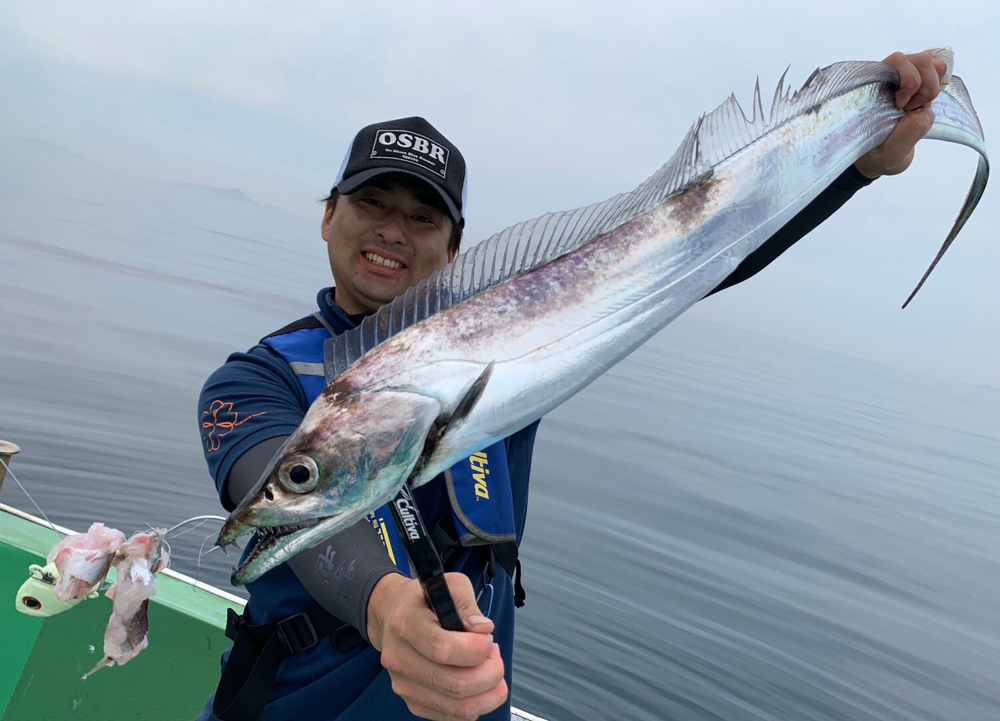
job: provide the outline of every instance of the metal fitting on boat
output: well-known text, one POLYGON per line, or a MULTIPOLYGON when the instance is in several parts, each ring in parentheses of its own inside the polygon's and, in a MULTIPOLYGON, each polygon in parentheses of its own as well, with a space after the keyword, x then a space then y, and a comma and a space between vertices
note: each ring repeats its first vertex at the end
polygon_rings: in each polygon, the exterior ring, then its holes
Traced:
POLYGON ((0 440, 0 460, 3 462, 0 466, 0 489, 2 489, 3 481, 5 477, 7 468, 5 467, 9 464, 11 456, 12 456, 18 453, 20 449, 16 444, 6 441, 0 440))

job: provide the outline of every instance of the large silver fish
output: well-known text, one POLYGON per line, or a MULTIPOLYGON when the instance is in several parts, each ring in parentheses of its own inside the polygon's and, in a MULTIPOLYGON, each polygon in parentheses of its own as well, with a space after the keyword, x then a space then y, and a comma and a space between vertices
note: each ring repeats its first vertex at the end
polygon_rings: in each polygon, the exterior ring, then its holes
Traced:
MULTIPOLYGON (((758 84, 749 121, 733 96, 696 122, 671 160, 635 190, 587 208, 545 215, 498 233, 408 291, 353 330, 327 342, 327 386, 246 500, 231 514, 216 543, 223 546, 258 529, 257 543, 233 576, 234 583, 250 582, 302 549, 345 528, 392 497, 412 474, 414 486, 424 483, 468 455, 520 429, 571 397, 717 286, 734 269, 860 157, 883 142, 904 113, 894 106, 897 71, 881 62, 845 62, 816 71, 795 94, 779 82, 768 118, 764 116, 758 84)), ((985 187, 989 168, 980 124, 961 79, 953 77, 932 106, 937 118, 928 136, 970 146, 982 155, 971 191, 933 267, 971 214, 985 187)))

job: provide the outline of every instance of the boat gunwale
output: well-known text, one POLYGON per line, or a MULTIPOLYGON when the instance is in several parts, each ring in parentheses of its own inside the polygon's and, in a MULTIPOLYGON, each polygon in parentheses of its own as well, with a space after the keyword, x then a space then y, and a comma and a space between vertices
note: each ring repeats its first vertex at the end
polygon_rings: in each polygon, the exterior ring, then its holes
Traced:
MULTIPOLYGON (((168 568, 157 573, 175 579, 199 590, 208 592, 230 602, 242 606, 246 606, 246 600, 217 587, 195 579, 182 573, 168 568)), ((77 531, 52 523, 9 505, 0 502, 0 512, 5 512, 36 524, 50 530, 54 529, 59 532, 67 535, 78 533, 77 531)))
MULTIPOLYGON (((198 581, 187 575, 172 570, 168 568, 158 573, 217 596, 222 599, 242 606, 246 606, 246 600, 206 583, 198 581)), ((5 512, 49 530, 54 529, 60 533, 69 535, 77 532, 68 528, 52 523, 9 505, 0 502, 0 512, 5 512)), ((511 706, 512 721, 547 721, 544 718, 534 715, 511 706)), ((210 619, 205 619, 205 623, 215 625, 210 619)))

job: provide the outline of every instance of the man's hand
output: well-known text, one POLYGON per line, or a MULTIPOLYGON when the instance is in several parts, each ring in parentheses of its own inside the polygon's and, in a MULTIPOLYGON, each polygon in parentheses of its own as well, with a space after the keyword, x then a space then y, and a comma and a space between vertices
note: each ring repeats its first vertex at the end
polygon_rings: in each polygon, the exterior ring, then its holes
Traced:
POLYGON ((468 630, 464 632, 445 631, 428 605, 418 581, 396 574, 387 575, 377 583, 369 599, 367 622, 369 640, 381 654, 381 662, 392 678, 392 690, 404 700, 411 713, 424 718, 445 721, 456 719, 472 720, 499 707, 507 700, 508 692, 499 648, 492 639, 493 622, 480 614, 471 583, 463 573, 448 573, 445 577, 460 616, 468 630))
POLYGON ((855 168, 863 175, 869 178, 877 178, 883 175, 895 175, 907 169, 913 160, 915 144, 928 133, 934 121, 934 115, 929 106, 940 92, 942 79, 946 70, 945 61, 927 51, 908 55, 897 52, 885 58, 884 62, 896 68, 900 76, 900 85, 895 94, 896 107, 905 110, 908 114, 902 118, 884 143, 860 158, 855 164, 855 168))

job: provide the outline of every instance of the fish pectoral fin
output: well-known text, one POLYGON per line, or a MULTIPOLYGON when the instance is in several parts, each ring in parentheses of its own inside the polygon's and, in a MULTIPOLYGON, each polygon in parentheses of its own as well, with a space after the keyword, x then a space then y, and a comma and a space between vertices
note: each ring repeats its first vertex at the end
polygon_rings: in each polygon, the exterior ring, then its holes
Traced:
POLYGON ((439 438, 443 437, 450 431, 462 423, 470 414, 480 399, 492 375, 496 363, 490 362, 483 371, 465 392, 458 402, 454 410, 446 420, 438 435, 439 438))

